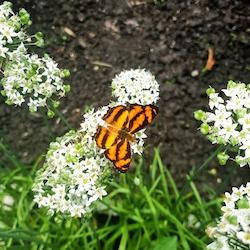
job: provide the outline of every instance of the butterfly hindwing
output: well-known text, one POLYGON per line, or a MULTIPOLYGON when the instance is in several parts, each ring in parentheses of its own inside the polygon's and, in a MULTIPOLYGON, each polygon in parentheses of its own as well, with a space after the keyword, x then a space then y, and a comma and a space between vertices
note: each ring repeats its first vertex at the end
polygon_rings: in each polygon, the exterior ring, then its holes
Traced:
POLYGON ((106 149, 110 147, 116 143, 118 139, 118 133, 107 128, 102 126, 99 126, 95 135, 95 140, 97 144, 97 146, 103 149, 106 149))
POLYGON ((131 152, 130 145, 128 139, 124 138, 126 139, 123 139, 119 140, 119 142, 111 147, 105 151, 105 156, 114 163, 115 167, 121 172, 127 172, 129 168, 131 161, 131 152))
POLYGON ((158 112, 158 108, 156 106, 152 105, 145 105, 145 106, 137 104, 132 104, 131 106, 130 104, 130 109, 128 117, 129 121, 128 122, 128 129, 131 134, 133 134, 144 128, 153 121, 158 112))

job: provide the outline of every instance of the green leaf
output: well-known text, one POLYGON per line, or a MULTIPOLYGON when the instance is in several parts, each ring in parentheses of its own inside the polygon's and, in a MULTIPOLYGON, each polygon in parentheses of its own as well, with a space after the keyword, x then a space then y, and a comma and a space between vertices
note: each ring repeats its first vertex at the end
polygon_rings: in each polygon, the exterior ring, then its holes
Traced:
POLYGON ((177 237, 175 236, 171 236, 173 237, 163 237, 154 242, 154 245, 153 250, 167 250, 165 249, 173 250, 177 250, 177 237))
POLYGON ((10 250, 25 250, 29 249, 30 245, 26 246, 28 245, 24 246, 12 246, 7 249, 10 250))

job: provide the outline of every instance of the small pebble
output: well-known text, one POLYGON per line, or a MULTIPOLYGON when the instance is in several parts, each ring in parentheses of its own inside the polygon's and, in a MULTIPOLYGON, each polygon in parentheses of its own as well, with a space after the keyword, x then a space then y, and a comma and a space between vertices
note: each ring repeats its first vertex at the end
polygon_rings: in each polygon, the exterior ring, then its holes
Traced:
POLYGON ((222 179, 221 178, 217 178, 217 183, 222 183, 222 179))
POLYGON ((194 70, 191 72, 191 76, 194 77, 198 76, 199 75, 199 71, 198 70, 194 70))

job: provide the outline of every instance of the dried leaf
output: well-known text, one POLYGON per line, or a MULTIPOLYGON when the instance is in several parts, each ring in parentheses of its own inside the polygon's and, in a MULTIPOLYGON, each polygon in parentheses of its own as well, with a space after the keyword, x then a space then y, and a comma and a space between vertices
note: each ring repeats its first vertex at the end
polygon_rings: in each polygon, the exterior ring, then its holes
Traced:
POLYGON ((207 62, 205 68, 205 70, 209 70, 210 72, 212 70, 214 65, 215 65, 216 61, 215 62, 214 49, 210 47, 208 49, 208 57, 207 62))

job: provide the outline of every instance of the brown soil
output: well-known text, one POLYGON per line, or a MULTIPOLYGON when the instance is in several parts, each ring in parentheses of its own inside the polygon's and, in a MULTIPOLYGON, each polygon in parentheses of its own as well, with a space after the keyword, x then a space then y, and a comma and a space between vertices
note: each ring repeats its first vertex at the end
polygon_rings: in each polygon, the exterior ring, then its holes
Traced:
MULTIPOLYGON (((55 1, 43 0, 20 0, 14 4, 16 8, 23 7, 29 11, 33 20, 32 31, 41 31, 46 34, 48 45, 44 50, 53 56, 60 66, 70 69, 71 73, 70 82, 73 90, 62 101, 61 110, 76 129, 82 120, 82 110, 89 105, 96 107, 107 104, 110 99, 110 83, 112 78, 122 70, 139 67, 148 69, 155 75, 161 86, 160 113, 152 127, 147 130, 150 139, 146 142, 151 145, 146 150, 146 156, 150 158, 153 146, 160 144, 161 153, 164 162, 171 170, 176 178, 182 179, 192 166, 199 166, 214 149, 210 144, 197 130, 198 124, 193 117, 193 112, 198 109, 207 109, 207 99, 205 92, 209 85, 219 88, 224 87, 229 79, 245 82, 250 80, 250 48, 249 43, 250 5, 248 1, 210 0, 167 1, 161 4, 155 4, 151 2, 139 1, 112 0, 108 1, 92 0, 59 0, 55 1), (216 65, 210 72, 201 73, 206 64, 208 47, 215 48, 216 65), (192 76, 195 70, 199 72, 198 76, 192 76)), ((43 118, 39 115, 33 117, 26 109, 6 106, 2 97, 0 97, 0 119, 1 129, 4 133, 7 141, 25 163, 31 163, 40 155, 45 153, 50 140, 43 118)), ((54 119, 51 123, 55 135, 62 135, 67 129, 58 119, 54 119)), ((245 175, 250 172, 246 171, 237 172, 237 176, 245 175)), ((218 176, 224 180, 224 171, 218 176)), ((242 182, 241 176, 238 181, 242 182)))

